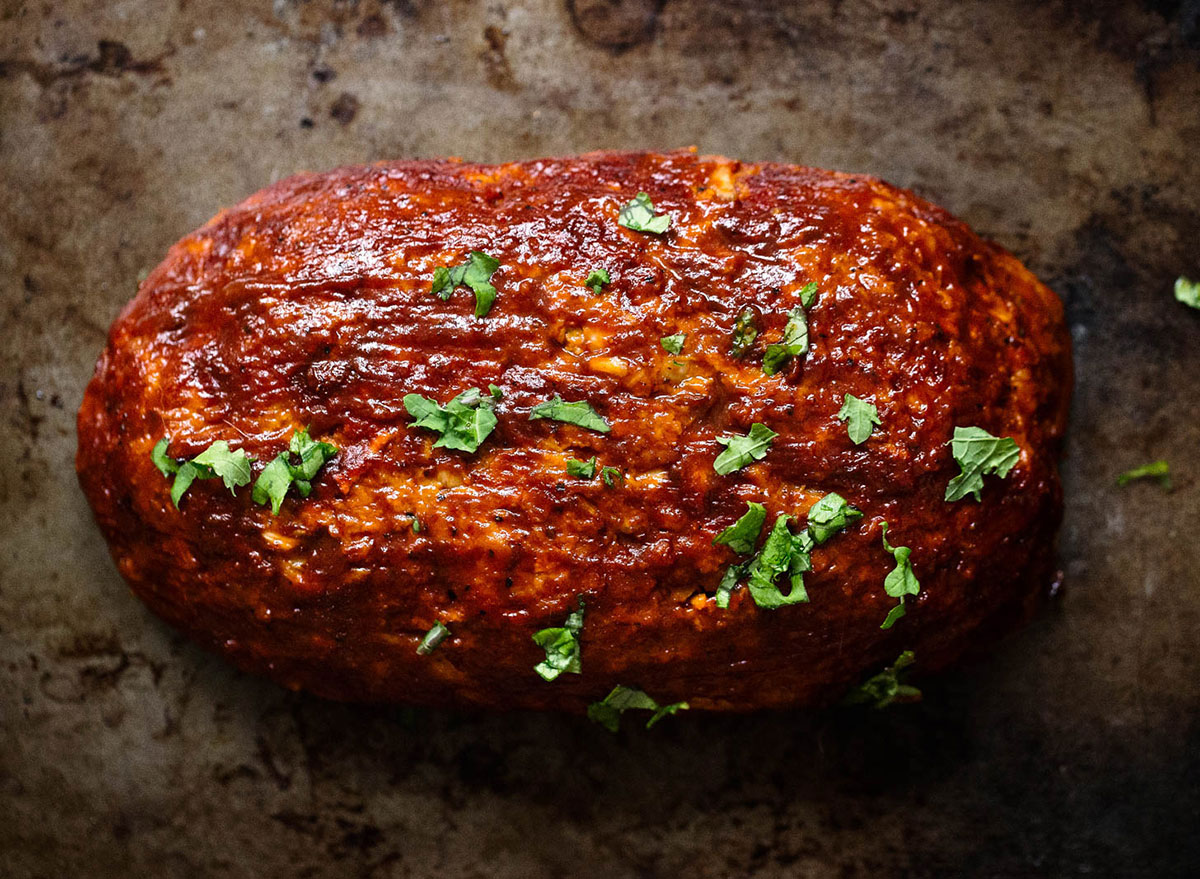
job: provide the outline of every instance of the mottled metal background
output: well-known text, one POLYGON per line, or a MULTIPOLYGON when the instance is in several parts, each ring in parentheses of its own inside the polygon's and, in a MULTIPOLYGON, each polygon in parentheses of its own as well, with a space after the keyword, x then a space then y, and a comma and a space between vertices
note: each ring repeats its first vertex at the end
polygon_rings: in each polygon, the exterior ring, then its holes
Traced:
POLYGON ((1026 876, 1196 876, 1200 854, 1200 316, 1171 299, 1175 275, 1200 272, 1200 3, 842 2, 751 3, 732 0, 496 0, 492 2, 0 2, 0 502, 0 867, 3 877, 411 877, 1026 876), (686 716, 614 737, 582 720, 526 715, 479 717, 330 704, 244 677, 183 641, 140 607, 117 576, 73 477, 74 414, 110 321, 172 241, 259 187, 294 171, 383 158, 451 155, 492 161, 607 147, 683 146, 872 173, 918 190, 1012 249, 1065 298, 1076 345, 1078 384, 1066 470, 1065 597, 986 661, 926 684, 927 701, 878 713, 845 711, 724 718, 686 716), (1171 460, 1177 487, 1113 486, 1115 473, 1158 456, 1171 460))

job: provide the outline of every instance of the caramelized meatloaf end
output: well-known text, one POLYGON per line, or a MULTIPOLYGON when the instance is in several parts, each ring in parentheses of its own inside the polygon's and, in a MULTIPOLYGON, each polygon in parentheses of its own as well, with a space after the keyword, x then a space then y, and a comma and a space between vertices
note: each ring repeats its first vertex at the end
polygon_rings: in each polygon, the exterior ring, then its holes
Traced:
POLYGON ((333 699, 579 711, 620 683, 698 709, 735 711, 826 703, 908 648, 922 670, 935 670, 1029 616, 1052 581, 1061 502, 1057 467, 1072 377, 1061 302, 1011 255, 913 194, 865 176, 680 153, 599 153, 491 166, 450 161, 402 161, 292 177, 259 192, 174 245, 114 323, 78 416, 78 475, 121 574, 155 614, 244 669, 333 699), (768 610, 739 586, 722 609, 714 596, 728 566, 749 558, 713 540, 757 502, 768 512, 764 535, 780 513, 801 529, 812 503, 834 491, 864 516, 812 551, 806 602, 768 610), (190 458, 220 439, 252 456, 255 477, 300 427, 337 448, 304 498, 289 493, 277 515, 219 479, 196 480, 176 507, 150 452, 165 437, 174 459, 190 458), (415 425, 402 400, 416 393, 443 404, 463 391, 497 385, 496 427, 474 453, 433 446, 439 434, 415 425), (980 499, 944 500, 947 484, 959 471, 948 442, 957 426, 1015 439, 1020 455, 1008 476, 986 475, 980 499), (481 319, 465 286, 444 300, 430 290, 436 267, 461 265, 474 250, 497 258, 495 305, 481 319), (580 670, 546 683, 533 669, 546 655, 531 636, 562 621, 584 599, 580 670), (762 362, 811 282, 818 293, 807 313, 810 348, 767 376, 762 362), (890 544, 908 546, 920 590, 891 629, 880 626, 897 601, 883 587, 896 562, 880 541, 885 520, 890 544), (758 422, 778 434, 763 457, 724 475, 713 469, 722 436, 744 435, 758 422), (552 397, 586 402, 612 426, 608 434, 529 414, 552 397), (672 223, 661 235, 625 227, 617 212, 641 191, 672 223), (859 445, 837 416, 848 393, 876 405, 881 424, 859 445), (759 335, 739 358, 730 353, 736 320, 749 306, 759 335), (566 462, 595 457, 614 483, 568 474, 566 462), (415 648, 437 621, 452 634, 427 656, 415 648), (665 351, 660 337, 686 333, 680 354, 665 351), (594 290, 584 282, 599 267, 612 279, 594 290))

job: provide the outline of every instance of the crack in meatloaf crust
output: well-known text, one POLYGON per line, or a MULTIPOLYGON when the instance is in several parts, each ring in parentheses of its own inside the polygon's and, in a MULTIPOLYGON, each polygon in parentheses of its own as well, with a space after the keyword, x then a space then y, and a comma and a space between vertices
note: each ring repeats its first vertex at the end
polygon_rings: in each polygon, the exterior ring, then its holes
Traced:
POLYGON ((256 194, 176 244, 116 320, 79 412, 78 475, 123 577, 158 616, 243 668, 333 699, 580 711, 620 683, 696 709, 743 710, 826 703, 909 648, 920 670, 935 670, 1030 615, 1052 580, 1061 495, 1057 467, 1072 377, 1061 302, 1011 255, 920 198, 872 178, 780 164, 755 164, 683 153, 602 153, 491 166, 451 161, 401 161, 291 177, 256 194), (865 515, 812 551, 806 603, 766 610, 740 586, 723 609, 713 596, 728 566, 746 559, 713 539, 757 502, 768 511, 764 535, 780 513, 802 524, 811 504, 835 491, 865 515), (301 427, 339 450, 315 477, 308 498, 288 495, 278 516, 216 478, 195 482, 176 508, 150 451, 165 436, 173 456, 192 457, 220 439, 254 457, 255 476, 301 427), (414 425, 403 398, 416 393, 438 402, 496 384, 495 429, 473 453, 433 447, 438 434, 414 425), (964 425, 1016 440, 1020 457, 1007 477, 986 476, 981 499, 943 500, 958 467, 947 441, 964 425), (531 636, 562 621, 583 597, 582 670, 546 683, 533 669, 546 655, 531 636), (498 258, 492 311, 477 319, 471 289, 460 287, 444 300, 430 291, 436 267, 460 265, 473 250, 498 258), (807 314, 810 348, 768 377, 762 362, 810 282, 818 292, 807 314), (891 629, 880 627, 895 602, 883 585, 895 562, 880 540, 884 520, 890 544, 908 546, 920 590, 891 629), (777 433, 764 457, 723 476, 713 470, 721 436, 743 435, 757 422, 777 433), (612 427, 607 434, 529 414, 552 396, 589 403, 612 427), (859 445, 837 417, 847 393, 876 404, 881 424, 859 445), (619 224, 618 211, 641 191, 671 223, 660 235, 619 224), (759 335, 741 358, 730 355, 734 321, 750 306, 759 335), (612 484, 567 474, 566 462, 591 458, 622 473, 612 484), (415 648, 438 620, 452 633, 427 656, 415 648), (584 281, 598 267, 612 279, 595 293, 584 281), (660 337, 685 333, 681 354, 666 351, 660 337))

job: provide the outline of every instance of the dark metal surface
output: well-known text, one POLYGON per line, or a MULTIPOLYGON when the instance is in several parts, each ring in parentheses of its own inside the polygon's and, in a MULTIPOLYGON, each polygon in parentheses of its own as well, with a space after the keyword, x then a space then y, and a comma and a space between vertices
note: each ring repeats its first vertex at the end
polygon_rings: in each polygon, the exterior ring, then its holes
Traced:
POLYGON ((461 877, 1193 875, 1200 860, 1200 540, 1200 315, 1173 301, 1169 288, 1177 273, 1200 275, 1200 7, 1194 2, 1055 4, 1005 2, 745 3, 690 0, 435 2, 0 3, 0 450, 0 496, 7 514, 0 557, 0 876, 461 877), (170 243, 222 207, 289 172, 380 158, 457 154, 488 161, 607 147, 669 147, 692 143, 707 151, 869 172, 917 189, 1012 249, 1065 298, 1076 345, 1078 382, 1066 470, 1065 596, 988 660, 926 684, 926 702, 883 712, 681 718, 614 737, 582 720, 527 715, 472 717, 325 703, 246 678, 182 641, 131 599, 112 566, 73 478, 74 413, 110 320, 170 243), (1176 488, 1114 487, 1115 473, 1158 456, 1171 460, 1176 488))

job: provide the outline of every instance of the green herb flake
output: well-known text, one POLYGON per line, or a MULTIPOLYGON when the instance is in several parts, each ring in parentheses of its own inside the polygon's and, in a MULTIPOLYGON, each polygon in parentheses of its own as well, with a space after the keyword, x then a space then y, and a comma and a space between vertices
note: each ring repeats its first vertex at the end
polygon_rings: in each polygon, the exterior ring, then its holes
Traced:
POLYGON ((151 449, 151 458, 157 469, 166 477, 174 476, 171 491, 172 502, 178 508, 183 496, 194 481, 220 477, 232 494, 236 494, 236 488, 248 484, 252 479, 251 460, 243 449, 231 450, 225 440, 216 440, 198 455, 189 460, 175 460, 168 455, 169 439, 163 438, 151 449))
POLYGON ((808 334, 806 313, 802 306, 798 306, 790 312, 785 326, 782 342, 768 345, 764 354, 762 367, 764 374, 770 376, 780 371, 792 357, 797 357, 808 351, 808 334))
POLYGON ((802 287, 800 291, 801 304, 806 310, 814 306, 817 295, 818 289, 816 282, 809 282, 802 287))
POLYGON ((273 515, 278 515, 284 498, 292 487, 300 497, 308 497, 311 492, 311 481, 323 465, 339 451, 333 444, 313 440, 305 427, 294 431, 289 444, 289 450, 281 453, 266 466, 255 482, 252 491, 252 500, 261 505, 271 505, 273 515), (292 454, 299 456, 299 464, 293 464, 290 459, 292 454))
POLYGON ((566 466, 567 473, 580 479, 586 480, 590 480, 595 476, 597 465, 597 459, 594 455, 590 460, 586 461, 575 459, 568 459, 566 466))
POLYGON ((830 492, 819 499, 809 510, 807 516, 808 531, 817 545, 823 544, 834 534, 862 518, 863 513, 851 505, 839 494, 830 492))
POLYGON ((442 643, 447 638, 451 636, 450 630, 440 621, 436 621, 424 636, 416 649, 416 653, 423 656, 428 655, 442 643))
POLYGON ((1176 300, 1197 309, 1200 309, 1200 282, 1194 281, 1180 275, 1175 282, 1174 287, 1174 295, 1176 300))
POLYGON ((620 209, 617 220, 620 225, 635 231, 661 234, 667 231, 671 222, 670 216, 665 214, 656 214, 654 205, 647 193, 639 192, 634 198, 620 209))
POLYGON ((882 426, 876 406, 851 394, 844 394, 844 405, 835 417, 846 423, 849 437, 854 444, 862 444, 870 435, 874 426, 882 426))
POLYGON ((601 433, 608 433, 611 429, 609 423, 594 410, 587 401, 566 402, 558 394, 553 399, 535 405, 531 411, 529 420, 547 419, 572 424, 601 433))
POLYGON ((772 441, 778 434, 760 423, 752 423, 750 431, 746 436, 731 435, 717 438, 717 442, 726 447, 717 457, 714 462, 714 471, 722 476, 741 469, 753 461, 764 458, 772 441))
POLYGON ((761 503, 747 502, 748 510, 736 522, 726 528, 712 540, 713 545, 727 545, 735 552, 743 555, 747 555, 753 552, 766 517, 765 507, 761 503))
POLYGON ((460 286, 468 286, 475 295, 475 317, 480 318, 485 317, 490 310, 497 294, 496 288, 490 283, 491 277, 500 266, 499 260, 480 251, 471 251, 466 263, 450 268, 441 265, 435 268, 432 284, 431 292, 444 300, 449 299, 454 290, 460 286))
POLYGON ((664 717, 689 708, 688 702, 679 702, 661 706, 640 689, 618 685, 602 701, 593 703, 588 708, 587 714, 590 720, 600 724, 615 734, 619 729, 620 717, 626 710, 648 710, 654 712, 646 724, 647 729, 651 728, 664 717))
POLYGON ((895 702, 911 702, 920 700, 922 694, 918 688, 902 683, 901 678, 915 662, 915 654, 910 650, 905 650, 893 664, 851 690, 843 700, 845 705, 868 705, 877 709, 881 709, 895 702))
POLYGON ((624 474, 618 468, 610 466, 604 466, 601 470, 601 477, 607 487, 614 487, 624 480, 624 474))
POLYGON ((433 400, 417 394, 408 394, 403 399, 405 407, 414 420, 414 426, 428 429, 440 435, 433 448, 443 447, 470 453, 475 452, 497 425, 497 419, 492 409, 494 399, 473 388, 459 394, 443 407, 433 400))
POLYGON ((585 285, 591 289, 594 295, 600 295, 602 291, 602 287, 609 284, 611 280, 609 272, 603 268, 597 268, 590 271, 585 280, 585 285))
POLYGON ((677 355, 681 354, 686 337, 686 333, 678 333, 676 334, 662 337, 660 341, 661 347, 669 353, 677 355))
POLYGON ((958 501, 970 493, 980 502, 984 475, 993 474, 1005 478, 1019 459, 1020 449, 1011 437, 997 438, 979 427, 955 427, 950 445, 954 459, 960 466, 961 472, 948 483, 945 495, 945 501, 958 501))
POLYGON ((1172 482, 1168 462, 1164 460, 1158 460, 1123 472, 1116 478, 1117 485, 1123 487, 1133 481, 1143 479, 1152 479, 1157 480, 1162 488, 1169 491, 1172 487, 1172 482))
POLYGON ((732 334, 731 355, 735 358, 741 358, 754 342, 758 334, 755 318, 755 310, 750 306, 746 306, 741 310, 736 318, 732 334))
POLYGON ((584 601, 580 596, 576 610, 569 613, 562 627, 543 628, 532 636, 533 641, 545 650, 546 659, 535 667, 535 671, 546 681, 553 681, 562 673, 581 674, 581 647, 578 636, 582 629, 584 621, 584 601))
POLYGON ((490 395, 493 399, 498 401, 504 398, 504 394, 502 388, 494 384, 489 384, 488 387, 490 395))
POLYGON ((891 628, 895 622, 904 616, 906 612, 904 608, 905 596, 916 595, 920 592, 920 584, 916 577, 910 560, 911 550, 907 546, 893 547, 887 540, 888 525, 886 521, 882 523, 882 543, 885 550, 893 555, 896 565, 884 580, 884 588, 887 595, 898 599, 898 604, 891 609, 880 628, 885 630, 891 628))
POLYGON ((809 598, 803 584, 803 574, 811 570, 811 552, 813 541, 807 530, 795 535, 789 531, 790 516, 779 515, 760 552, 749 565, 747 588, 756 605, 766 609, 771 609, 808 602, 809 598), (789 575, 791 588, 788 595, 784 595, 776 584, 776 580, 785 573, 789 575))

